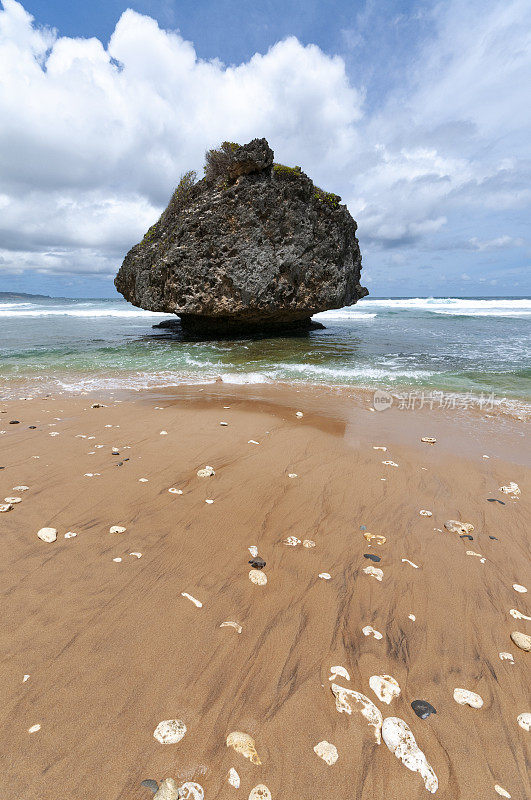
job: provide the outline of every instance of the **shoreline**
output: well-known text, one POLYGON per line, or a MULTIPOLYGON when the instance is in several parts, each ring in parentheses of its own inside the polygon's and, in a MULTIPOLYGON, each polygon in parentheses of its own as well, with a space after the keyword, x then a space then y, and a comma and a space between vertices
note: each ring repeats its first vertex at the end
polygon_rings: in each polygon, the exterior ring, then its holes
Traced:
POLYGON ((404 768, 358 712, 338 713, 330 687, 330 667, 341 664, 351 678, 336 677, 336 683, 367 695, 383 714, 405 720, 437 776, 440 800, 495 796, 494 784, 502 785, 514 800, 525 800, 530 789, 525 767, 529 734, 516 723, 519 714, 528 712, 527 655, 509 639, 513 630, 529 633, 527 620, 512 618, 510 608, 530 616, 529 594, 517 594, 512 584, 525 584, 529 560, 530 463, 523 422, 504 416, 430 409, 370 411, 371 394, 268 384, 238 386, 222 383, 134 393, 123 398, 58 396, 1 402, 0 499, 27 485, 11 512, 0 514, 3 553, 1 578, 4 624, 0 632, 0 675, 6 699, 0 712, 0 750, 6 754, 0 785, 7 797, 15 785, 19 800, 57 800, 57 794, 106 800, 149 800, 141 780, 169 778, 200 783, 208 800, 236 797, 226 777, 233 768, 242 780, 238 797, 247 797, 253 786, 265 783, 274 798, 330 796, 343 800, 395 800, 428 797, 421 776, 404 768), (224 744, 230 731, 242 731, 253 737, 262 765, 254 765, 224 744), (182 718, 188 730, 180 743, 161 746, 152 735, 158 723, 182 718), (402 692, 386 706, 368 686, 371 675, 394 676, 402 692), (266 561, 267 585, 255 585, 248 579, 252 545, 266 561), (452 695, 457 686, 478 693, 485 704, 480 710, 457 704, 452 695), (473 523, 472 543, 443 528, 447 518, 473 523), (323 740, 338 748, 338 762, 329 767, 313 750, 323 740), (438 712, 422 721, 410 707, 416 698, 430 702, 438 712), (381 582, 363 570, 372 563, 364 554, 380 556, 381 582), (57 528, 57 540, 48 544, 35 535, 42 526, 57 528), (286 546, 287 537, 316 543, 314 547, 286 546), (499 492, 513 480, 520 486, 520 496, 499 492), (365 531, 387 538, 382 546, 364 538, 365 531), (204 465, 213 465, 214 477, 197 477, 204 465), (380 640, 361 632, 368 625, 383 634, 380 640), (426 435, 438 439, 433 445, 419 441, 426 435), (243 631, 220 625, 234 620, 243 631), (507 650, 515 663, 499 658, 507 650))

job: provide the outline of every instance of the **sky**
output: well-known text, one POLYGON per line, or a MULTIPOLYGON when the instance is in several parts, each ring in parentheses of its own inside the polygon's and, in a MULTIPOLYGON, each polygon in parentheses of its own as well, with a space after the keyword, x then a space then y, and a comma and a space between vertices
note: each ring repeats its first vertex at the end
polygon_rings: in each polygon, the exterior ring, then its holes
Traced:
POLYGON ((146 0, 142 2, 58 0, 0 1, 0 291, 21 291, 73 297, 117 297, 112 281, 125 255, 161 213, 182 173, 194 168, 201 176, 205 150, 226 139, 243 143, 265 135, 280 163, 299 165, 318 185, 341 196, 356 220, 363 259, 362 282, 374 296, 418 296, 531 295, 531 3, 527 0, 266 0, 146 0))

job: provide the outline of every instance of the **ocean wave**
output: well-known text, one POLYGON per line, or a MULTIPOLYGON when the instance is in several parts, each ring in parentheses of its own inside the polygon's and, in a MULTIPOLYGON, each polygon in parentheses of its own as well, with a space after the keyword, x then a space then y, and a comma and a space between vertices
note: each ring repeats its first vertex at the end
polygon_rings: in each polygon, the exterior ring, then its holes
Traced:
POLYGON ((20 308, 20 304, 16 304, 16 308, 10 307, 4 310, 4 307, 0 306, 0 318, 30 317, 34 318, 43 317, 59 317, 63 316, 82 318, 112 317, 123 318, 133 318, 137 317, 152 318, 169 317, 169 314, 162 312, 154 312, 137 309, 75 308, 20 308))
POLYGON ((531 315, 531 299, 527 298, 512 299, 508 298, 477 299, 473 298, 409 298, 381 299, 376 298, 359 301, 366 307, 386 309, 396 311, 425 311, 438 314, 461 316, 493 316, 526 317, 531 315))

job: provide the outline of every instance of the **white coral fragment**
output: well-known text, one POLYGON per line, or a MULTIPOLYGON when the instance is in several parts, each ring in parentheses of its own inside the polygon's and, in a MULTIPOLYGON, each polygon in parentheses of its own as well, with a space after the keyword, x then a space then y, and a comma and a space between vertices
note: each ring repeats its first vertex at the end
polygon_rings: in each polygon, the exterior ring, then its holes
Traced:
POLYGON ((362 633, 366 636, 372 635, 375 639, 379 640, 383 638, 383 636, 379 631, 375 630, 372 626, 368 625, 362 628, 362 633))
POLYGON ((363 569, 364 573, 373 577, 377 580, 381 582, 384 574, 382 569, 374 567, 369 565, 363 569))
POLYGON ((300 543, 301 545, 301 540, 294 536, 288 536, 283 542, 286 546, 290 546, 294 547, 299 545, 300 543))
POLYGON ((517 496, 521 494, 521 490, 516 482, 511 481, 508 485, 501 486, 499 489, 502 493, 507 494, 511 494, 517 496))
POLYGON ((474 708, 481 708, 483 705, 483 700, 479 694, 460 688, 455 688, 453 695, 456 702, 462 705, 468 705, 474 708))
POLYGON ((267 576, 263 571, 255 569, 251 569, 249 572, 249 579, 253 584, 262 586, 267 584, 267 576))
POLYGON ((163 720, 158 724, 153 734, 154 738, 161 744, 172 744, 181 741, 187 730, 185 723, 179 719, 163 720))
POLYGON ((229 784, 235 788, 240 788, 240 777, 238 773, 234 768, 230 768, 227 779, 229 784))
POLYGON ((249 795, 248 800, 272 800, 272 796, 270 791, 267 786, 263 784, 259 784, 252 789, 249 795))
POLYGON ((531 712, 525 712, 520 714, 517 718, 517 722, 519 726, 523 729, 527 731, 531 731, 531 712))
POLYGON ((385 675, 372 675, 369 680, 369 685, 381 702, 388 704, 395 698, 399 696, 401 691, 400 687, 397 681, 391 676, 383 674, 385 675))
POLYGON ((203 604, 202 602, 198 600, 187 592, 181 592, 181 596, 182 596, 190 600, 196 607, 201 608, 203 604))
POLYGON ((414 736, 409 727, 402 719, 395 717, 388 717, 383 721, 382 730, 383 739, 388 748, 408 769, 421 775, 427 790, 431 793, 435 793, 438 788, 438 779, 433 769, 428 762, 425 755, 418 746, 414 736))
POLYGON ((314 746, 314 752, 327 764, 331 766, 337 762, 338 758, 338 753, 337 749, 334 745, 324 740, 314 746))
POLYGON ((204 791, 202 787, 198 783, 192 782, 184 782, 179 789, 179 795, 178 793, 179 800, 204 800, 204 791))
POLYGON ((203 477, 211 477, 215 475, 215 472, 212 466, 210 466, 206 465, 204 468, 197 471, 197 476, 202 478, 203 477))
POLYGON ((348 681, 350 681, 350 677, 348 671, 342 666, 332 666, 330 669, 331 674, 329 678, 329 682, 335 680, 337 676, 343 677, 348 681))
POLYGON ((344 712, 351 715, 353 710, 359 711, 366 720, 370 726, 374 727, 374 733, 377 744, 381 744, 381 730, 383 718, 381 713, 371 700, 361 693, 353 690, 342 687, 335 683, 331 684, 331 690, 334 695, 337 709, 340 713, 344 712), (353 701, 354 706, 350 705, 353 701))

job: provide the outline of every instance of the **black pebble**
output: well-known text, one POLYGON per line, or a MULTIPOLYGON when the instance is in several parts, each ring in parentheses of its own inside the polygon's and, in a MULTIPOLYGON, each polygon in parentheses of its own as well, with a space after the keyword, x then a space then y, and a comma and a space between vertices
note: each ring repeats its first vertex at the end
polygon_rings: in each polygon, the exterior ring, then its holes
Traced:
POLYGON ((29 429, 36 429, 36 426, 32 426, 34 425, 30 426, 29 425, 29 429))
POLYGON ((465 539, 469 539, 467 540, 473 541, 473 537, 469 534, 462 534, 461 533, 460 538, 465 539))
POLYGON ((145 787, 151 789, 153 793, 157 792, 159 787, 157 781, 156 781, 152 779, 147 779, 142 781, 140 785, 145 787))
POLYGON ((364 554, 364 558, 369 559, 374 562, 380 562, 382 558, 374 554, 364 554))
POLYGON ((123 461, 119 462, 118 462, 115 466, 119 467, 123 465, 123 461))
POLYGON ((11 420, 9 424, 20 424, 18 420, 11 420))
POLYGON ((1 470, 5 469, 5 466, 0 466, 0 470, 1 470))
POLYGON ((436 710, 429 702, 422 700, 415 700, 410 704, 416 715, 422 719, 426 719, 432 714, 437 714, 436 710))
POLYGON ((487 498, 487 501, 490 502, 496 502, 502 505, 506 505, 504 504, 506 503, 496 498, 487 498))
POLYGON ((498 540, 497 537, 491 536, 489 536, 489 539, 494 540, 498 541, 496 540, 498 540))
POLYGON ((266 566, 266 561, 260 557, 257 557, 252 559, 248 562, 253 568, 261 570, 262 569, 266 566))

